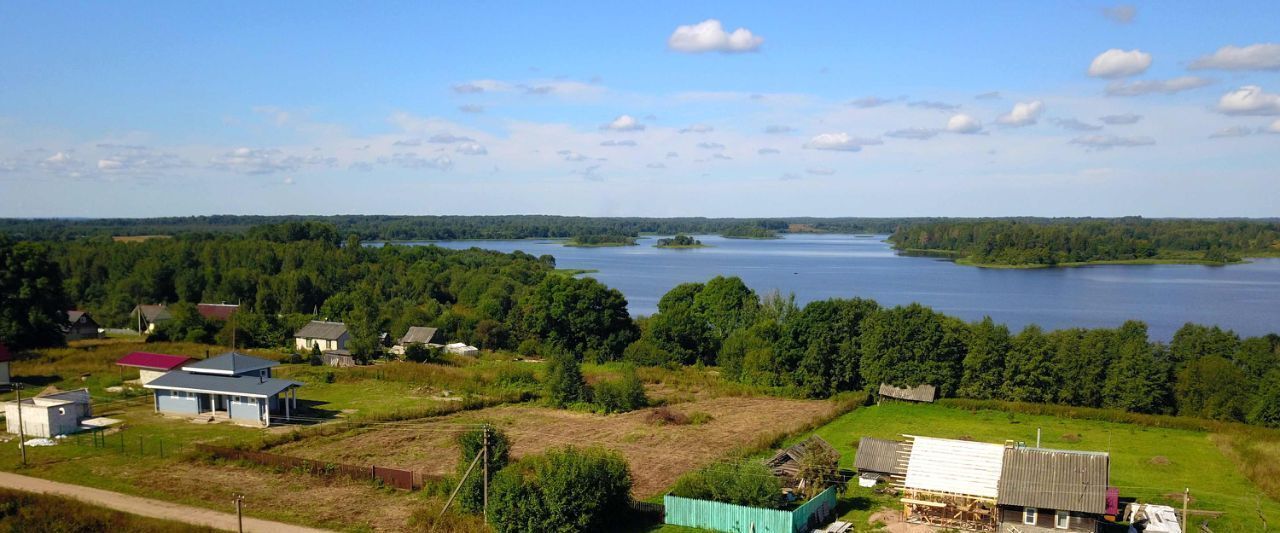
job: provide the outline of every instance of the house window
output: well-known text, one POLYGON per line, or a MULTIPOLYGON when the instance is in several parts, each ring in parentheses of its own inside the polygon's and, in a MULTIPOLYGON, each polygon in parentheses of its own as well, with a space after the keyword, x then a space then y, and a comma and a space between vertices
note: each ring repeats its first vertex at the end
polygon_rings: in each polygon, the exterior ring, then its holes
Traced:
POLYGON ((1037 521, 1037 516, 1038 512, 1036 508, 1026 507, 1024 510, 1022 522, 1027 525, 1035 525, 1037 521))
POLYGON ((1068 511, 1060 510, 1055 513, 1055 528, 1062 529, 1068 529, 1070 526, 1070 516, 1068 511))

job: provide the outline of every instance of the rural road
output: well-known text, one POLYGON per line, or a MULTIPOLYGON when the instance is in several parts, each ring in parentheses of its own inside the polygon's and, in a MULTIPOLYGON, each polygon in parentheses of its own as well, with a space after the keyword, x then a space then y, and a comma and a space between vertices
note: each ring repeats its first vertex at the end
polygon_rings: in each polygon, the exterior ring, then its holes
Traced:
MULTIPOLYGON (((0 472, 0 487, 33 492, 51 494, 72 498, 105 507, 144 516, 181 522, 231 531, 237 531, 237 519, 235 514, 221 512, 82 486, 4 472, 0 472)), ((326 530, 310 528, 248 517, 243 517, 244 532, 320 533, 326 530)), ((234 506, 229 499, 228 507, 234 506)))

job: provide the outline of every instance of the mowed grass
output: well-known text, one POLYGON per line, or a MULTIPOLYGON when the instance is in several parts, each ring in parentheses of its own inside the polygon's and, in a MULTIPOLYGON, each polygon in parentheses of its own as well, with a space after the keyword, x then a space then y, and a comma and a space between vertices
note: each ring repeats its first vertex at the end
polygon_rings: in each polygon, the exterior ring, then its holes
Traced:
MULTIPOLYGON (((1054 449, 1106 451, 1111 454, 1111 485, 1120 488, 1121 497, 1181 507, 1183 489, 1189 487, 1193 501, 1189 508, 1225 512, 1222 517, 1190 516, 1191 527, 1196 528, 1206 521, 1213 532, 1262 531, 1265 523, 1274 529, 1280 522, 1280 504, 1271 499, 1245 477, 1234 462, 1223 453, 1217 443, 1221 436, 1195 431, 1149 427, 1140 425, 1011 413, 992 410, 962 410, 935 405, 890 403, 855 410, 814 431, 840 451, 842 467, 853 467, 858 439, 864 436, 901 440, 903 434, 1002 443, 1009 440, 1035 445, 1037 428, 1041 430, 1041 446, 1054 449)), ((846 519, 865 529, 868 516, 877 510, 879 504, 894 502, 856 487, 844 500, 860 499, 847 505, 846 519)))

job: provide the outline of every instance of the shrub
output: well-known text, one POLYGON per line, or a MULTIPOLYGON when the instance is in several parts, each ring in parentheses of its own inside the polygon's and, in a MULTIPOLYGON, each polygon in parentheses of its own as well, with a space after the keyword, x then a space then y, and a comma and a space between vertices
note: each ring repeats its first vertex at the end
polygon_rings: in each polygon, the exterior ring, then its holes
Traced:
POLYGON ((700 411, 697 411, 690 414, 688 419, 690 424, 695 425, 700 425, 708 423, 713 420, 713 416, 708 413, 700 411))
MULTIPOLYGON (((459 503, 464 510, 475 513, 483 509, 483 486, 484 462, 482 458, 472 473, 464 482, 458 496, 459 503)), ((489 452, 488 469, 491 481, 494 475, 508 465, 509 459, 510 441, 504 433, 494 428, 489 428, 489 452)), ((458 466, 458 475, 460 479, 471 463, 483 451, 484 435, 483 430, 475 430, 458 436, 461 459, 458 466)))
POLYGON ((745 506, 777 509, 784 505, 780 481, 762 464, 752 461, 734 464, 714 463, 697 471, 685 475, 678 479, 671 494, 680 497, 716 501, 745 506))
POLYGON ((492 481, 489 518, 491 527, 499 533, 534 531, 609 531, 618 518, 627 512, 630 499, 631 477, 624 459, 615 453, 600 449, 578 449, 569 447, 558 451, 550 451, 540 456, 528 457, 503 469, 492 481))
POLYGON ((639 366, 676 366, 676 362, 670 353, 658 347, 652 340, 646 338, 642 338, 627 346, 623 353, 623 360, 639 366))
POLYGON ((636 374, 634 366, 627 366, 623 371, 623 376, 620 380, 598 383, 593 390, 593 397, 596 408, 605 413, 626 412, 647 406, 648 402, 643 386, 636 374))
POLYGON ((336 377, 334 371, 327 371, 322 375, 323 382, 327 384, 331 384, 335 382, 336 377))
POLYGON ((405 348, 405 359, 409 361, 418 363, 437 362, 443 359, 444 352, 442 348, 436 347, 430 347, 420 343, 414 343, 405 348))
POLYGON ((523 388, 531 386, 537 386, 539 383, 534 372, 531 368, 521 366, 509 367, 500 368, 495 378, 495 382, 498 386, 513 388, 523 388))
POLYGON ((526 356, 536 356, 542 354, 542 347, 540 342, 536 339, 531 338, 523 341, 519 344, 516 351, 521 355, 526 356))
POLYGON ((312 366, 319 366, 323 364, 322 353, 320 349, 318 344, 312 346, 309 359, 309 364, 312 366))
POLYGON ((557 355, 550 360, 544 385, 546 392, 546 398, 551 405, 562 408, 568 405, 579 402, 586 402, 590 400, 590 391, 583 377, 580 364, 576 359, 569 355, 557 355))

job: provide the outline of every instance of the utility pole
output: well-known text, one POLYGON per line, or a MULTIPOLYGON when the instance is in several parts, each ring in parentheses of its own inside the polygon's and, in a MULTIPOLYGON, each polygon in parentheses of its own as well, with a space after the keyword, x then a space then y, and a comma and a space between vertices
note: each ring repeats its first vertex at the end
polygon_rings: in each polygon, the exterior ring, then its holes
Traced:
POLYGON ((236 494, 234 502, 236 507, 237 520, 238 528, 239 533, 244 533, 242 515, 242 502, 244 498, 242 494, 236 494))
POLYGON ((25 436, 22 415, 21 393, 22 385, 21 383, 13 383, 14 391, 15 389, 18 418, 18 429, 22 463, 24 467, 27 465, 27 457, 25 449, 25 436))
POLYGON ((1184 488, 1183 502, 1182 513, 1182 522, 1181 526, 1183 531, 1187 531, 1189 524, 1187 520, 1187 516, 1188 512, 1187 510, 1189 499, 1189 488, 1184 488))
POLYGON ((489 427, 487 423, 483 426, 483 449, 482 451, 484 459, 483 484, 483 515, 487 523, 488 492, 489 472, 489 427))

